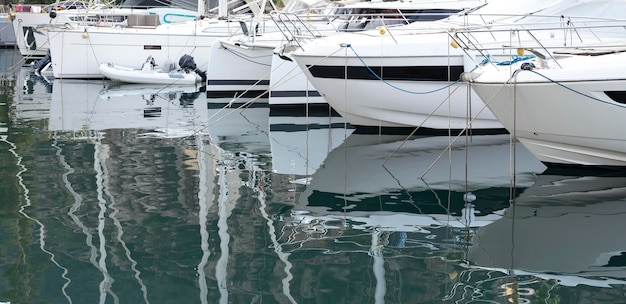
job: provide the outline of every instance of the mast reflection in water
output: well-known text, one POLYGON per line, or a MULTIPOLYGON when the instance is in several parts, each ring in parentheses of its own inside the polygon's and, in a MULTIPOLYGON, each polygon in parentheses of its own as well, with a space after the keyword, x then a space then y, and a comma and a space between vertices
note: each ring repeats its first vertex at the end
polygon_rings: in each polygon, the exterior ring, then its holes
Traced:
POLYGON ((265 99, 245 100, 208 99, 194 87, 118 86, 105 81, 50 80, 33 75, 28 67, 6 73, 2 78, 0 148, 3 202, 0 206, 0 302, 21 303, 421 303, 515 302, 522 303, 620 303, 625 287, 620 213, 624 177, 590 172, 555 172, 547 169, 508 135, 480 135, 451 141, 450 137, 361 134, 334 115, 299 117, 272 114, 265 99))

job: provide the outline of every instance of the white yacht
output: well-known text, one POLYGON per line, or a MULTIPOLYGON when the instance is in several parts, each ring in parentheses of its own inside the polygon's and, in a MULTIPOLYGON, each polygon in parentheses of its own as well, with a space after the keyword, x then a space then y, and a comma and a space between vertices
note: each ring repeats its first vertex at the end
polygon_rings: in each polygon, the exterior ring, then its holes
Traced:
POLYGON ((626 40, 618 44, 596 45, 587 47, 552 51, 550 57, 545 59, 535 58, 506 66, 485 65, 464 77, 511 134, 515 135, 519 140, 543 162, 550 165, 626 167, 626 135, 622 131, 626 126, 622 118, 626 111, 626 96, 624 92, 626 73, 626 40))
POLYGON ((289 75, 291 69, 301 73, 294 62, 283 62, 282 58, 288 60, 289 45, 296 47, 301 39, 313 39, 340 33, 362 31, 376 28, 382 25, 390 27, 417 22, 442 19, 458 12, 484 4, 483 0, 438 1, 426 1, 363 1, 354 3, 330 2, 317 2, 304 13, 288 8, 272 13, 271 17, 277 25, 271 29, 251 25, 255 30, 225 38, 221 38, 213 44, 207 72, 207 94, 215 96, 231 96, 235 93, 250 95, 269 94, 270 100, 275 99, 272 104, 288 103, 294 97, 312 96, 316 94, 312 88, 306 89, 306 83, 300 85, 293 75, 289 75), (280 53, 279 58, 273 55, 280 53))
POLYGON ((55 28, 48 30, 48 37, 54 77, 59 78, 103 78, 99 68, 101 64, 111 62, 118 65, 139 69, 148 56, 153 57, 157 65, 164 65, 170 63, 177 63, 182 56, 187 55, 194 57, 198 67, 206 67, 211 43, 219 37, 229 36, 241 30, 239 21, 250 19, 250 8, 259 15, 261 10, 256 2, 243 3, 239 0, 231 4, 223 4, 223 9, 209 17, 203 17, 188 21, 183 21, 166 24, 157 24, 153 17, 147 18, 139 18, 125 25, 109 27, 86 26, 67 28, 55 28), (229 15, 228 8, 242 13, 229 15))
POLYGON ((491 47, 492 60, 511 60, 514 56, 523 57, 533 55, 529 53, 517 55, 512 45, 522 50, 544 44, 560 47, 600 41, 608 37, 613 38, 622 34, 576 31, 575 25, 612 20, 617 23, 623 15, 623 1, 547 1, 515 2, 494 0, 472 13, 451 17, 445 20, 425 23, 415 23, 395 28, 381 28, 376 31, 367 31, 310 40, 292 54, 295 60, 318 91, 334 109, 353 125, 359 127, 445 129, 464 130, 469 128, 488 131, 503 130, 504 126, 485 106, 483 100, 460 79, 460 75, 475 68, 483 59, 479 53, 469 52, 453 38, 457 29, 482 28, 478 41, 491 47), (500 34, 492 32, 492 28, 503 24, 516 26, 519 30, 500 34), (540 43, 525 31, 529 28, 544 28, 540 43))
POLYGON ((50 47, 47 32, 53 28, 64 29, 70 29, 85 25, 99 27, 106 27, 127 25, 129 16, 133 20, 138 20, 142 18, 148 18, 159 24, 165 24, 198 18, 200 13, 186 9, 169 7, 149 8, 136 8, 117 6, 108 6, 101 4, 91 4, 87 2, 73 1, 71 6, 59 6, 51 5, 47 6, 35 5, 14 7, 14 11, 10 13, 14 33, 19 51, 25 57, 31 59, 45 56, 50 47))

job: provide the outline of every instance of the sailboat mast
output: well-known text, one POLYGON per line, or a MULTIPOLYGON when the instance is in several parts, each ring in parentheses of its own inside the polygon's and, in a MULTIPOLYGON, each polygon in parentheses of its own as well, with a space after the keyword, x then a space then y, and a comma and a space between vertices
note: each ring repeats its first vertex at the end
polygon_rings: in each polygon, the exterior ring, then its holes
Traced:
POLYGON ((199 15, 200 16, 204 16, 206 12, 205 9, 205 1, 203 0, 198 0, 197 5, 197 11, 199 15))
POLYGON ((227 0, 219 0, 218 3, 218 17, 223 18, 227 17, 228 13, 227 11, 228 7, 228 3, 227 0))

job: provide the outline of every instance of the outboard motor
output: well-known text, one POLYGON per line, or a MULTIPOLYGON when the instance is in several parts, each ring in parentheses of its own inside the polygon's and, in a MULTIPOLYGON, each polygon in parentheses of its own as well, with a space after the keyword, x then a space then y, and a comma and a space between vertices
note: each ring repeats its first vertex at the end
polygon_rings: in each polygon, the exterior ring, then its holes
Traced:
POLYGON ((152 71, 157 64, 156 63, 155 59, 150 55, 151 56, 148 56, 146 60, 143 64, 141 70, 146 71, 152 71))
POLYGON ((179 60, 179 68, 187 72, 192 71, 199 75, 202 79, 203 82, 206 82, 206 74, 205 72, 198 69, 194 60, 192 56, 185 54, 179 60))
POLYGON ((33 64, 33 68, 34 68, 36 72, 41 72, 41 71, 45 66, 51 62, 51 55, 50 50, 48 50, 45 56, 33 64))

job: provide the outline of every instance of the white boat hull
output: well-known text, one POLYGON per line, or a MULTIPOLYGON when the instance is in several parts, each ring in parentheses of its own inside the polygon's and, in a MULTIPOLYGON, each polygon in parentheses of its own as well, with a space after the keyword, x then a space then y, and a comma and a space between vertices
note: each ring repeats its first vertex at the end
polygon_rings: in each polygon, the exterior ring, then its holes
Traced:
POLYGON ((488 106, 510 132, 543 162, 568 165, 599 166, 626 166, 626 120, 626 105, 623 100, 612 100, 605 92, 623 92, 626 87, 626 69, 622 63, 626 60, 626 54, 622 54, 606 55, 603 62, 596 60, 595 56, 581 56, 568 61, 559 61, 564 69, 538 69, 534 71, 522 71, 506 85, 503 83, 511 78, 511 71, 486 72, 475 78, 472 84, 475 91, 486 101, 488 106))
POLYGON ((270 92, 269 101, 270 107, 283 107, 292 106, 317 105, 328 106, 328 104, 309 80, 297 64, 289 53, 281 55, 291 60, 281 58, 278 54, 274 54, 272 60, 270 78, 270 92))
POLYGON ((16 44, 21 55, 28 58, 35 57, 43 57, 47 53, 49 46, 48 48, 47 36, 45 32, 36 31, 35 27, 40 24, 54 24, 58 21, 62 24, 71 21, 63 14, 58 15, 59 18, 51 19, 48 14, 44 13, 20 12, 14 12, 15 15, 12 19, 13 30, 16 38, 16 44))
POLYGON ((328 103, 351 124, 358 127, 412 128, 418 127, 426 129, 503 129, 502 125, 478 97, 466 84, 459 82, 455 71, 462 69, 466 63, 461 50, 450 47, 447 35, 423 35, 421 46, 416 43, 400 45, 391 43, 392 37, 388 35, 362 40, 363 44, 351 45, 350 36, 331 37, 331 42, 312 43, 305 46, 303 52, 295 51, 294 56, 299 66, 328 103), (401 77, 388 78, 383 72, 392 69, 402 72, 401 77), (330 67, 331 71, 316 70, 310 66, 330 67), (384 65, 384 71, 371 72, 384 65), (431 70, 436 70, 439 76, 432 76, 431 70), (431 78, 422 80, 420 74, 431 78), (347 39, 342 46, 339 39, 347 39), (406 48, 416 51, 407 53, 406 48), (430 41, 428 45, 423 42, 430 41))
POLYGON ((252 44, 247 46, 233 38, 215 41, 211 47, 210 55, 207 72, 207 96, 214 97, 224 97, 242 94, 250 97, 267 94, 269 90, 269 84, 272 56, 275 45, 265 46, 258 44, 252 44))
MULTIPOLYGON (((492 60, 501 59, 510 60, 517 50, 542 47, 561 47, 606 41, 609 37, 623 39, 623 27, 611 30, 602 27, 593 31, 572 29, 573 24, 591 24, 601 17, 616 18, 624 14, 618 8, 624 5, 617 0, 611 5, 601 5, 592 1, 564 1, 533 18, 535 12, 551 5, 554 1, 538 1, 533 5, 496 1, 485 6, 491 15, 479 15, 483 9, 459 18, 454 17, 440 22, 415 23, 395 28, 382 28, 378 31, 370 31, 330 37, 303 44, 302 49, 294 52, 294 57, 309 79, 331 106, 355 126, 384 127, 416 127, 436 129, 504 129, 502 125, 474 92, 464 84, 458 82, 461 72, 469 72, 485 58, 476 59, 477 53, 469 49, 484 48, 492 60), (529 18, 518 17, 507 21, 501 14, 510 16, 527 13, 529 18), (568 20, 574 23, 562 23, 562 16, 582 16, 568 20), (473 31, 464 35, 458 31, 469 26, 473 31), (541 28, 540 33, 529 34, 527 30, 541 28), (496 18, 488 26, 482 27, 491 18, 496 18)), ((612 25, 624 25, 612 20, 612 25)))
POLYGON ((100 64, 110 62, 129 67, 140 68, 141 64, 148 56, 152 56, 159 65, 168 62, 177 62, 181 56, 187 54, 193 56, 199 69, 205 70, 208 63, 212 43, 218 38, 228 35, 228 26, 226 21, 213 21, 210 25, 208 21, 194 21, 160 26, 156 28, 91 28, 72 30, 62 30, 50 31, 49 34, 54 76, 58 78, 102 78, 99 69, 100 64), (208 28, 214 31, 209 32, 208 28))

